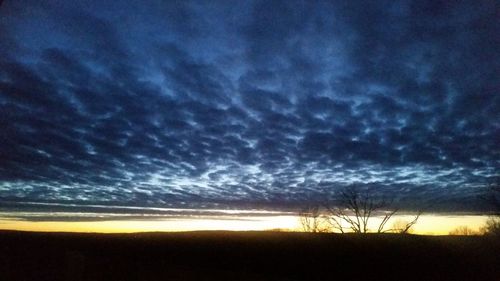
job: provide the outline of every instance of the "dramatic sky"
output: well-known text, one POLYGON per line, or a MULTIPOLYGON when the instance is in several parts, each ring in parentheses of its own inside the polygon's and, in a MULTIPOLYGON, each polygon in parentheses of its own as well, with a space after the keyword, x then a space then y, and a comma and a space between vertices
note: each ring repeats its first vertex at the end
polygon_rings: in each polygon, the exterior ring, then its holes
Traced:
POLYGON ((453 211, 487 210, 480 198, 484 188, 498 173, 500 165, 500 15, 498 1, 143 1, 73 1, 5 0, 0 7, 0 200, 11 202, 48 202, 134 206, 274 208, 283 210, 331 197, 342 187, 355 184, 379 195, 393 197, 402 208, 453 211))

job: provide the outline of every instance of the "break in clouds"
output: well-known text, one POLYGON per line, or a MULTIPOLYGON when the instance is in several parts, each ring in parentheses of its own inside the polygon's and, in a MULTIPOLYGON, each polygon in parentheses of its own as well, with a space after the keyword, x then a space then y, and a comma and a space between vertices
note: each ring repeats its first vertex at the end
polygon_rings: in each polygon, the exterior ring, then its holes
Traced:
POLYGON ((331 197, 342 187, 355 184, 381 195, 396 196, 401 208, 468 211, 488 208, 480 198, 485 186, 497 175, 500 161, 499 38, 498 4, 494 1, 467 2, 437 1, 251 1, 7 1, 0 6, 0 199, 12 202, 59 202, 145 206, 203 207, 208 206, 290 208, 331 197))

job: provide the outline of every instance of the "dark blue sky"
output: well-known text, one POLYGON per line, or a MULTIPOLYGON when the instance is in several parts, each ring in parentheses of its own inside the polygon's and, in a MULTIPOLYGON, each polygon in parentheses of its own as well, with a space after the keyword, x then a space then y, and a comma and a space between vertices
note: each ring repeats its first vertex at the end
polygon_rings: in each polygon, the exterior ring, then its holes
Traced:
POLYGON ((9 201, 92 203, 143 206, 214 206, 283 208, 302 206, 305 202, 325 200, 345 185, 357 184, 377 194, 395 197, 402 208, 465 211, 482 209, 481 193, 498 172, 500 164, 500 35, 499 5, 497 1, 183 1, 6 1, 0 7, 0 200, 9 201))

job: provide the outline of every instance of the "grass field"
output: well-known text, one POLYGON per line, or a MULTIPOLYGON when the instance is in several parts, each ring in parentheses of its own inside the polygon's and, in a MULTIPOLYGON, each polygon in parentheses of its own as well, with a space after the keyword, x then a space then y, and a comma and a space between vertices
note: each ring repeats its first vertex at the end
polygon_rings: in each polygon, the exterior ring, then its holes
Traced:
POLYGON ((0 231, 0 280, 205 280, 500 280, 500 241, 490 237, 394 235, 352 235, 273 232, 210 232, 110 234, 48 233, 0 231))

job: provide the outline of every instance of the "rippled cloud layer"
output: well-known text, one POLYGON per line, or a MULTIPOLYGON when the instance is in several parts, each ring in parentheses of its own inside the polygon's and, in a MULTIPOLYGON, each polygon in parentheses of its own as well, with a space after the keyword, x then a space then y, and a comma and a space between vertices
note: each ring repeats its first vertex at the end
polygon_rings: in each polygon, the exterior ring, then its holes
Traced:
POLYGON ((324 200, 346 185, 358 184, 377 194, 396 196, 403 209, 474 210, 483 208, 480 196, 500 167, 499 26, 495 1, 459 4, 446 1, 375 1, 247 1, 236 4, 223 1, 133 1, 98 1, 5 1, 0 7, 0 198, 8 201, 97 203, 142 206, 206 207, 217 206, 284 208, 300 206, 308 202, 324 200))

